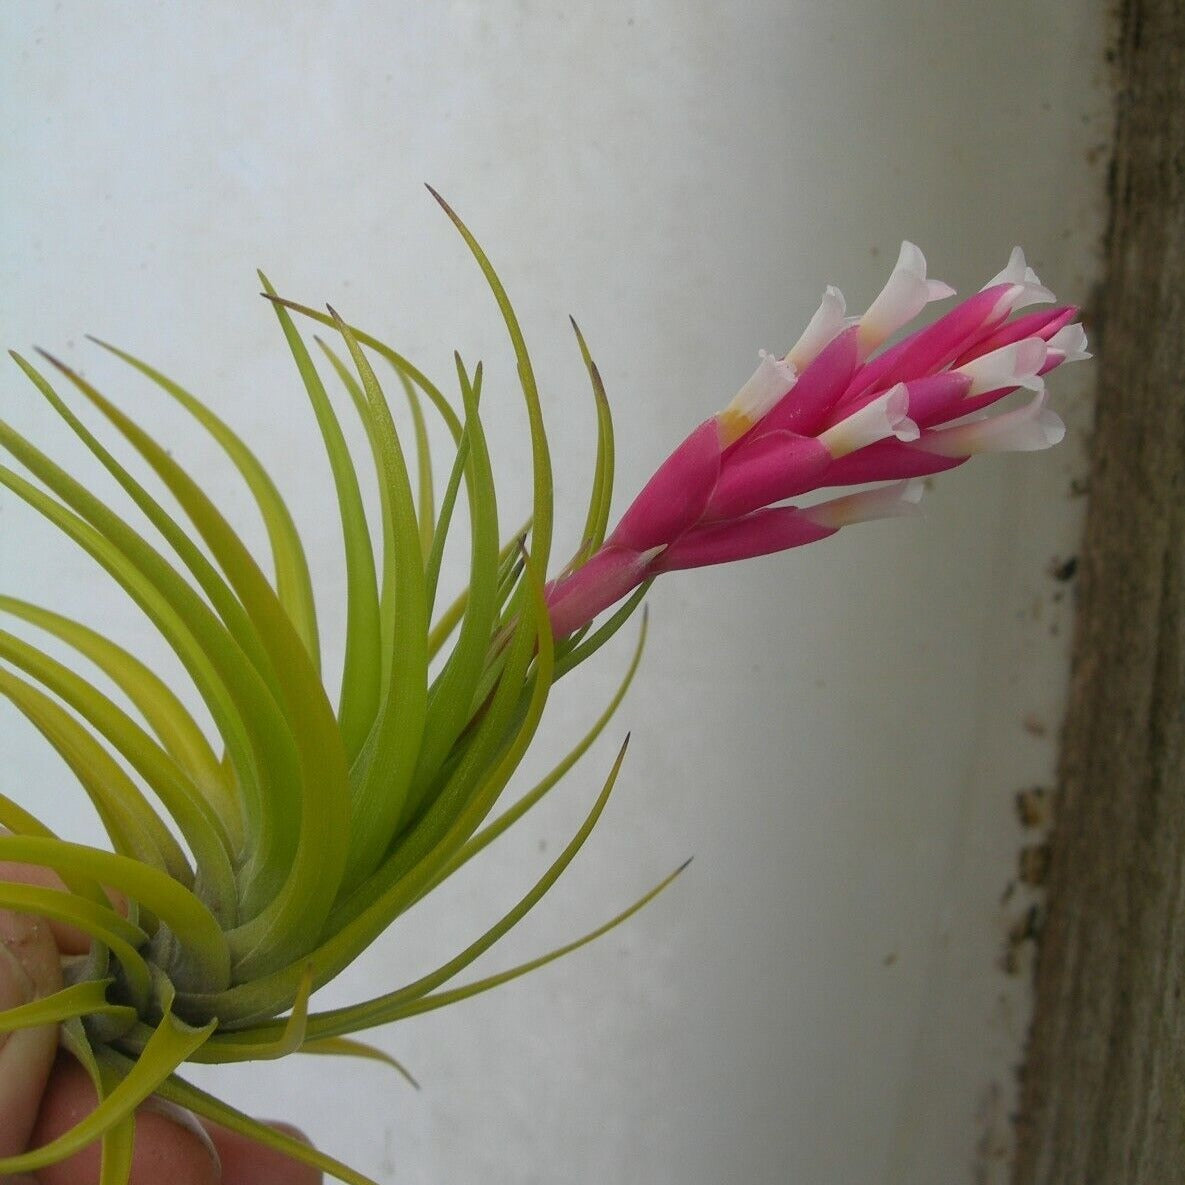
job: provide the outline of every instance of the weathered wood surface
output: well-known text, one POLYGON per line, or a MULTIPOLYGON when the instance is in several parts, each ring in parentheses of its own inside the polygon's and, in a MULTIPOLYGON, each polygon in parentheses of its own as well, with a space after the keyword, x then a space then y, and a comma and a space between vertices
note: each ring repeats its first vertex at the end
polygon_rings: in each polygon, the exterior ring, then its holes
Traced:
POLYGON ((1070 702, 1064 735, 1047 914, 1038 969, 1035 1018, 1022 1086, 1015 1185, 1174 1185, 1185 1180, 1185 543, 1185 5, 1181 0, 1127 0, 1119 17, 1117 130, 1105 275, 1096 310, 1099 394, 1081 575, 1081 599, 1070 702))

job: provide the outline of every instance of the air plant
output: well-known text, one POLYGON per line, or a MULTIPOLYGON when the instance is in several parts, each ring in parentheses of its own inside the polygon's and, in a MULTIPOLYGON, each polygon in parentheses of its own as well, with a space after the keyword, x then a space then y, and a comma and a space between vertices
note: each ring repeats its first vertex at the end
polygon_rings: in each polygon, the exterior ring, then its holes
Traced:
POLYGON ((262 280, 314 410, 332 470, 345 545, 347 596, 344 672, 333 700, 322 682, 317 619, 305 550, 275 485, 243 441, 202 402, 138 357, 99 342, 181 404, 234 462, 267 525, 268 562, 253 556, 198 482, 158 443, 82 376, 46 354, 47 364, 104 416, 168 489, 188 524, 170 515, 74 413, 41 368, 13 353, 19 368, 128 494, 160 538, 153 544, 21 435, 0 423, 0 442, 29 476, 0 467, 0 482, 84 549, 139 606, 183 664, 218 733, 211 739, 157 674, 92 628, 11 596, 0 597, 2 612, 64 643, 120 689, 121 703, 24 638, 0 630, 0 690, 59 752, 88 795, 110 839, 110 852, 57 837, 26 808, 0 796, 0 859, 42 866, 59 874, 66 891, 0 882, 0 906, 69 922, 91 935, 90 955, 70 965, 62 991, 0 1014, 0 1032, 52 1022, 93 1081, 100 1100, 92 1113, 51 1144, 0 1161, 0 1174, 37 1170, 102 1139, 102 1185, 127 1181, 136 1105, 154 1093, 355 1184, 365 1176, 222 1103, 178 1076, 182 1063, 263 1060, 298 1052, 387 1057, 356 1039, 359 1032, 477 995, 575 949, 628 918, 682 870, 593 932, 524 965, 456 987, 453 980, 521 920, 563 873, 599 819, 622 763, 624 743, 582 825, 531 891, 472 944, 417 980, 352 1006, 310 1012, 309 999, 399 917, 523 817, 571 768, 610 723, 640 661, 645 622, 618 690, 578 744, 544 779, 492 816, 541 722, 551 686, 596 652, 632 616, 658 573, 778 551, 824 538, 848 523, 911 511, 921 492, 916 479, 958 465, 977 452, 1043 448, 1061 439, 1062 424, 1045 405, 1043 373, 1087 354, 1071 307, 1012 316, 1023 305, 1052 300, 1017 249, 1005 271, 933 324, 884 349, 884 341, 950 288, 927 278, 922 253, 906 243, 888 284, 862 317, 848 319, 840 291, 829 287, 804 334, 784 357, 765 356, 735 399, 678 446, 609 533, 614 460, 612 419, 600 377, 578 328, 575 333, 596 401, 598 449, 584 532, 573 559, 549 582, 553 514, 549 453, 531 362, 506 291, 472 234, 442 201, 485 276, 513 345, 530 427, 534 509, 527 528, 504 539, 480 409, 483 371, 456 358, 457 405, 407 359, 338 316, 283 299, 262 280), (294 316, 322 325, 335 339, 316 341, 364 427, 382 498, 373 534, 341 423, 294 316), (468 504, 469 588, 442 608, 440 565, 460 498, 468 504), (412 411, 416 482, 371 358, 389 363, 412 411), (446 425, 456 448, 438 505, 427 450, 424 399, 446 425), (824 501, 788 503, 821 488, 882 483, 824 501), (990 415, 986 409, 1021 387, 1033 393, 1027 404, 990 415))

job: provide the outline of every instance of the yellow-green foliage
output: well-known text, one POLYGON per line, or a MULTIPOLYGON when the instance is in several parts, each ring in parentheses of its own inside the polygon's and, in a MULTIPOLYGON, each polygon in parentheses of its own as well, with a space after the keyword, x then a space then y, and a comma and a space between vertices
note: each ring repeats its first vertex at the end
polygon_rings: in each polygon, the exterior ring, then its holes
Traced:
MULTIPOLYGON (((6 595, 0 610, 64 643, 118 686, 130 711, 26 640, 0 629, 0 689, 60 753, 98 811, 113 850, 95 849, 56 837, 26 809, 0 796, 0 859, 53 868, 68 885, 65 893, 0 882, 0 905, 70 922, 92 935, 92 952, 70 987, 0 1016, 0 1031, 54 1022, 99 1089, 99 1108, 54 1144, 0 1161, 0 1174, 30 1171, 63 1158, 102 1135, 102 1185, 121 1185, 129 1172, 133 1108, 154 1092, 354 1183, 364 1176, 217 1101, 177 1076, 180 1063, 266 1059, 296 1052, 382 1056, 350 1035, 477 994, 575 948, 628 916, 643 902, 558 952, 460 988, 444 986, 518 922, 563 872, 596 823, 620 767, 624 746, 583 825, 529 893, 494 926, 428 976, 350 1007, 310 1013, 309 995, 357 957, 388 925, 515 822, 556 783, 608 724, 636 669, 642 640, 616 694, 579 744, 546 778, 491 821, 489 817, 537 731, 553 682, 596 650, 638 607, 642 588, 598 629, 554 642, 543 596, 553 532, 549 452, 530 360, 504 288, 469 232, 445 205, 482 269, 513 341, 530 427, 535 499, 530 527, 504 542, 479 406, 483 372, 456 359, 459 409, 406 358, 337 317, 283 299, 262 279, 309 397, 330 460, 345 544, 348 599, 343 677, 334 704, 321 679, 318 628, 305 551, 276 487, 246 445, 210 409, 144 361, 99 342, 179 402, 228 454, 250 490, 266 525, 271 579, 197 482, 166 451, 78 374, 46 354, 47 365, 96 407, 173 495, 187 522, 173 519, 72 412, 44 373, 14 353, 19 367, 145 514, 160 539, 151 543, 23 437, 0 423, 0 442, 30 478, 0 466, 0 483, 71 537, 137 603, 182 662, 217 728, 212 742, 162 681, 128 652, 81 623, 6 595), (317 343, 365 429, 381 493, 381 523, 368 524, 355 467, 334 408, 292 314, 327 327, 337 344, 317 343), (462 490, 469 510, 470 587, 452 606, 437 606, 437 586, 446 535, 462 490), (415 439, 415 482, 370 357, 389 363, 410 405, 415 439), (456 446, 438 508, 428 455, 422 398, 440 415, 456 446), (101 885, 118 890, 128 901, 127 917, 112 909, 101 885)), ((612 424, 598 373, 577 330, 597 405, 598 454, 584 537, 573 563, 595 551, 604 538, 613 480, 612 424)))

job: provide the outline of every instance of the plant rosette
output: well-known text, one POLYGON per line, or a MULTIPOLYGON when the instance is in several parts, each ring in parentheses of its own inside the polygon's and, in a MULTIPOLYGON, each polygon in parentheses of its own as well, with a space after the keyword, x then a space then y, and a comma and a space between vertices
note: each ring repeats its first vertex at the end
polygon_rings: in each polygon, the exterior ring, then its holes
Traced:
POLYGON ((659 573, 762 555, 818 541, 855 522, 914 512, 923 479, 986 452, 1041 450, 1062 439, 1062 421, 1048 408, 1043 376, 1061 364, 1089 357, 1075 312, 1054 302, 1017 249, 1003 272, 937 320, 888 346, 884 343, 951 288, 927 278, 923 254, 907 242, 884 289, 860 317, 848 317, 841 292, 829 286, 800 340, 783 356, 766 355, 734 399, 680 443, 609 532, 614 463, 613 423, 601 378, 578 328, 575 334, 591 383, 597 422, 596 462, 582 537, 573 557, 550 581, 553 526, 551 461, 535 378, 518 321, 501 282, 470 231, 441 200, 484 274, 512 342, 529 423, 534 512, 522 531, 504 534, 480 409, 483 370, 457 361, 454 399, 394 349, 338 317, 282 298, 262 279, 312 406, 330 463, 345 546, 345 655, 340 687, 325 688, 313 591, 304 548, 276 485, 244 442, 209 407, 143 360, 98 342, 180 404, 234 462, 266 526, 269 556, 254 557, 199 483, 157 442, 78 373, 46 354, 42 370, 14 352, 15 363, 143 513, 148 535, 128 523, 24 437, 0 423, 0 443, 25 472, 0 466, 0 483, 74 541, 132 598, 179 659, 214 726, 209 736, 158 674, 88 625, 6 594, 0 609, 29 632, 50 635, 119 690, 114 698, 19 634, 0 629, 0 690, 60 754, 93 804, 110 842, 110 851, 60 838, 17 802, 0 796, 0 860, 51 869, 66 891, 0 881, 0 906, 80 927, 91 939, 90 955, 66 964, 63 989, 0 1014, 0 1032, 52 1024, 93 1081, 100 1101, 75 1127, 50 1143, 0 1161, 0 1174, 37 1171, 101 1139, 101 1185, 127 1181, 136 1106, 153 1093, 354 1184, 369 1180, 333 1158, 224 1104, 179 1076, 183 1062, 237 1062, 315 1052, 393 1059, 358 1040, 357 1033, 477 995, 576 949, 629 918, 683 869, 596 930, 523 965, 453 987, 456 978, 525 916, 564 872, 595 826, 622 766, 624 743, 583 823, 539 880, 494 926, 422 978, 351 1006, 311 1012, 308 1000, 404 913, 501 835, 553 788, 609 725, 639 665, 646 620, 618 688, 581 740, 540 782, 494 813, 541 723, 551 688, 622 629, 659 573), (172 517, 70 408, 47 372, 88 401, 168 490, 183 518, 172 517), (380 494, 377 522, 367 520, 358 470, 321 372, 334 374, 363 427, 380 494), (469 584, 446 606, 438 596, 445 543, 460 499, 468 509, 469 584), (408 455, 371 359, 390 369, 410 409, 414 454, 408 455), (456 446, 440 492, 428 454, 427 413, 439 415, 456 446), (326 328, 335 344, 318 337, 319 369, 295 318, 326 328), (831 498, 817 491, 863 487, 831 498))

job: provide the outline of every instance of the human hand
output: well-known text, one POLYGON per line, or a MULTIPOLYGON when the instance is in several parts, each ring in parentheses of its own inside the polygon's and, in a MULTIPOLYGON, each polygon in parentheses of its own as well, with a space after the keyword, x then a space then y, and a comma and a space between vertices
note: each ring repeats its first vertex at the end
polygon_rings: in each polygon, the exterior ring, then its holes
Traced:
MULTIPOLYGON (((171 1185, 321 1185, 321 1173, 219 1125, 199 1122, 191 1113, 152 1097, 137 1109, 134 1157, 129 1185, 156 1185, 167 1179, 171 1185)), ((96 1094, 87 1073, 57 1044, 57 1026, 52 1025, 0 1035, 0 1157, 45 1144, 70 1128, 96 1105, 96 1094)), ((61 987, 61 957, 86 953, 88 937, 72 927, 0 909, 0 1011, 56 991, 61 987)), ((76 1155, 25 1178, 0 1178, 3 1185, 88 1185, 99 1180, 100 1149, 97 1142, 76 1155)), ((31 865, 0 863, 0 880, 61 887, 51 872, 31 865)), ((303 1135, 285 1124, 275 1123, 271 1126, 302 1139, 303 1135)))

